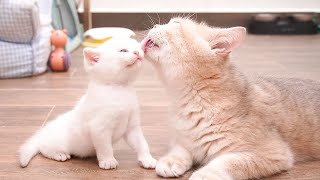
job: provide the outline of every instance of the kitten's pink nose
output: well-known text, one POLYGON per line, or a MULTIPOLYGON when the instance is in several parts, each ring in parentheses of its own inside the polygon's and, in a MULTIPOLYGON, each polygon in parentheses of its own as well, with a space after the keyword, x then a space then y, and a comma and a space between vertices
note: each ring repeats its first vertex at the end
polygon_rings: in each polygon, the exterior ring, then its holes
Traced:
POLYGON ((139 57, 139 51, 134 51, 133 53, 137 56, 139 57))

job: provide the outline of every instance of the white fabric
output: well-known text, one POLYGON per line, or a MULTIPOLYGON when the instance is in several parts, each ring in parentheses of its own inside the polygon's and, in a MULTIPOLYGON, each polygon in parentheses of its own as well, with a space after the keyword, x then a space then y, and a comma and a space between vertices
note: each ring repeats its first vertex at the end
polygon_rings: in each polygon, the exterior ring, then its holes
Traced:
POLYGON ((51 25, 40 25, 39 9, 35 0, 0 0, 0 78, 24 77, 38 74, 46 71, 48 58, 51 50, 50 39, 50 35, 51 25))
POLYGON ((23 0, 0 0, 0 40, 11 42, 22 43, 30 43, 33 37, 36 33, 36 31, 39 27, 40 24, 39 19, 38 9, 35 2, 28 0, 27 1, 23 0))
POLYGON ((126 28, 114 27, 102 27, 100 28, 95 28, 87 30, 84 34, 84 37, 87 38, 99 39, 103 39, 109 37, 130 37, 135 36, 135 33, 131 30, 126 28))
POLYGON ((51 17, 52 11, 52 0, 37 0, 37 3, 39 7, 40 17, 41 26, 42 25, 50 25, 52 21, 51 17))

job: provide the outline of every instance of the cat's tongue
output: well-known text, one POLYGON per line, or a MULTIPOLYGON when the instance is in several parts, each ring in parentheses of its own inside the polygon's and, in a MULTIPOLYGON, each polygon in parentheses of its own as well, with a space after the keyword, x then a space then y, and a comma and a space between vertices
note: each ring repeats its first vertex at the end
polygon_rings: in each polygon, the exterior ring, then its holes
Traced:
POLYGON ((145 38, 142 43, 142 49, 145 53, 148 48, 159 47, 158 45, 154 43, 151 39, 147 38, 145 38))
POLYGON ((149 40, 149 38, 144 38, 146 39, 143 39, 142 43, 142 47, 141 47, 144 52, 146 52, 146 46, 149 40))

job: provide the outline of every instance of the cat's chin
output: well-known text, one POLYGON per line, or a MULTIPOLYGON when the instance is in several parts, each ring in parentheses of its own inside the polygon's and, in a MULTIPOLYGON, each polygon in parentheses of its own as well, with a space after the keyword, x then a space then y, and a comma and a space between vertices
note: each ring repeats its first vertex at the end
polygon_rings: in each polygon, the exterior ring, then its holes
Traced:
POLYGON ((157 57, 156 59, 155 56, 150 53, 145 53, 145 59, 150 62, 156 62, 157 61, 157 57))

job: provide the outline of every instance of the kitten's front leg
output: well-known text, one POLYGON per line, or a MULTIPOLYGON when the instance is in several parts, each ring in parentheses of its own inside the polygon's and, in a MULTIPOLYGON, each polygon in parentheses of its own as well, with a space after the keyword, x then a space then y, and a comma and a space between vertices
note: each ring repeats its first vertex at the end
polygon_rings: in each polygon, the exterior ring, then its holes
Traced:
POLYGON ((102 169, 114 169, 118 166, 118 162, 117 161, 114 157, 113 153, 112 140, 112 135, 110 131, 106 130, 100 130, 96 127, 92 128, 91 129, 91 137, 94 147, 96 151, 97 158, 99 162, 99 167, 102 169))
POLYGON ((129 128, 125 135, 125 138, 127 142, 137 153, 138 159, 141 164, 144 168, 155 168, 156 166, 157 160, 152 157, 150 153, 148 145, 144 137, 140 126, 136 125, 137 126, 131 127, 129 128))
POLYGON ((160 158, 156 168, 156 172, 159 176, 166 177, 178 177, 182 175, 192 167, 193 161, 190 152, 181 146, 179 145, 175 145, 168 154, 161 158, 160 158))

